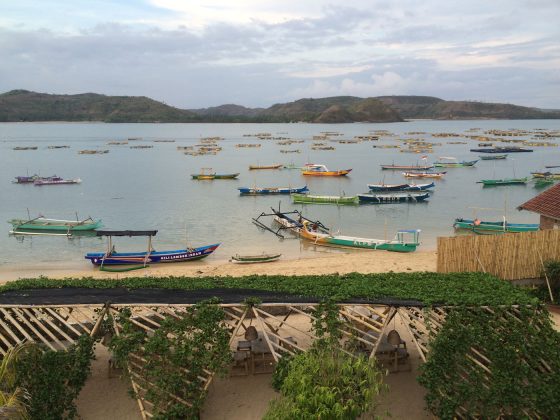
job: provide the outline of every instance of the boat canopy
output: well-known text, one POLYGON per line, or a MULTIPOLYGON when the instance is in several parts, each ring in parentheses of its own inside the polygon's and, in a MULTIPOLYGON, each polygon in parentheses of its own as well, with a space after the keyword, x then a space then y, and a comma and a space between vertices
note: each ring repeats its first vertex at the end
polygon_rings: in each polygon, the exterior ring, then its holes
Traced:
POLYGON ((96 230, 96 236, 130 236, 128 237, 137 236, 154 236, 157 234, 157 230, 101 230, 96 230))

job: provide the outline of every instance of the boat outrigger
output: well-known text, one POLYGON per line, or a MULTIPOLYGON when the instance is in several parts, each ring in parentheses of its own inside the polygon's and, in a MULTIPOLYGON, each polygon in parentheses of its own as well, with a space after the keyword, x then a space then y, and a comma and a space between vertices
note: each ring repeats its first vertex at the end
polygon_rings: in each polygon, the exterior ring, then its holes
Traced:
POLYGON ((138 231, 124 230, 97 230, 96 235, 108 237, 108 247, 106 252, 101 252, 87 253, 84 259, 89 259, 93 264, 102 268, 106 265, 140 265, 130 269, 143 268, 149 264, 158 263, 167 263, 191 261, 204 258, 213 253, 220 244, 215 244, 194 248, 190 248, 166 251, 155 251, 152 247, 152 238, 157 234, 157 230, 138 231), (116 252, 112 243, 112 237, 119 237, 126 236, 131 237, 144 236, 148 237, 148 247, 146 252, 116 252))

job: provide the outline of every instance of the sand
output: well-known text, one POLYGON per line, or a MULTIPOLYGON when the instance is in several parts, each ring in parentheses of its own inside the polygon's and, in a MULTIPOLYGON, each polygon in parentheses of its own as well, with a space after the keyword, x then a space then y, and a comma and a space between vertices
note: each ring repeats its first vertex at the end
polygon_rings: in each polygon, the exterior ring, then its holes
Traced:
POLYGON ((436 271, 436 263, 437 257, 435 251, 419 251, 412 253, 398 253, 382 251, 365 251, 331 254, 316 257, 292 259, 281 259, 274 262, 258 264, 237 264, 221 261, 213 261, 211 257, 204 260, 185 263, 163 264, 151 266, 145 269, 122 273, 101 272, 86 261, 79 264, 73 263, 39 264, 22 266, 16 265, 0 265, 0 284, 5 282, 22 278, 33 278, 44 276, 51 278, 80 277, 91 277, 107 279, 116 279, 126 277, 137 277, 152 276, 156 277, 171 276, 187 276, 191 277, 212 276, 241 276, 257 274, 282 275, 302 275, 358 272, 365 273, 380 273, 392 271, 398 272, 415 271, 436 271))

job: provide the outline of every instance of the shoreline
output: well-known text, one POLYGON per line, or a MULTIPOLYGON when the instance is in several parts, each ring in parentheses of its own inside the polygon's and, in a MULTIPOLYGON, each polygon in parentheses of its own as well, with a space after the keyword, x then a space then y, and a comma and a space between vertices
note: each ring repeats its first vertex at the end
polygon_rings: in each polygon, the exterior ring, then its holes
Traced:
POLYGON ((41 276, 56 279, 90 277, 102 279, 118 279, 128 277, 164 277, 173 276, 180 277, 231 276, 236 277, 252 275, 314 275, 357 272, 366 274, 371 273, 419 271, 436 271, 437 255, 435 249, 410 253, 401 253, 381 251, 370 251, 334 254, 319 256, 281 259, 273 262, 252 264, 237 264, 222 260, 204 260, 189 262, 169 264, 156 264, 145 269, 119 273, 103 272, 91 265, 85 266, 82 262, 71 264, 61 262, 27 265, 23 267, 18 265, 10 265, 0 266, 0 284, 23 278, 37 278, 41 276))

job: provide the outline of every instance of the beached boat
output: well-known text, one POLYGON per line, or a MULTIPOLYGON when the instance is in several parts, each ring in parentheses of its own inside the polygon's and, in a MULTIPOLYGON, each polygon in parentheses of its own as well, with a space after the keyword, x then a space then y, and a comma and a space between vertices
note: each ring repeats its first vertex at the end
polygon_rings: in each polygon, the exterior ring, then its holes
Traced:
POLYGON ((447 173, 444 171, 442 172, 405 172, 404 171, 403 176, 410 178, 441 178, 447 173))
POLYGON ((508 155, 506 154, 499 155, 495 154, 494 155, 490 154, 491 155, 484 156, 480 156, 478 157, 482 160, 501 160, 506 159, 508 155))
POLYGON ((358 196, 322 196, 318 195, 298 194, 293 194, 291 195, 293 203, 306 204, 324 204, 347 205, 352 205, 359 204, 358 196))
POLYGON ((431 195, 427 192, 398 192, 394 193, 366 193, 358 194, 360 204, 364 203, 371 204, 388 204, 406 202, 420 202, 426 200, 431 195))
POLYGON ((523 224, 509 223, 505 221, 495 221, 497 222, 484 221, 477 219, 470 219, 456 218, 453 227, 459 229, 486 231, 518 232, 536 231, 539 230, 539 224, 523 224))
POLYGON ((35 186, 52 185, 76 184, 78 184, 82 182, 80 178, 74 179, 53 179, 49 178, 47 179, 36 179, 33 183, 35 186))
POLYGON ((519 147, 496 147, 492 148, 488 148, 470 149, 471 152, 484 153, 510 153, 529 152, 533 152, 533 150, 519 147))
POLYGON ((430 182, 432 183, 418 184, 368 184, 369 191, 378 191, 382 192, 393 191, 421 191, 429 189, 435 187, 435 182, 430 182))
POLYGON ((204 180, 225 179, 236 179, 239 175, 239 173, 229 174, 218 174, 212 171, 212 168, 202 168, 201 173, 197 174, 191 174, 192 179, 195 180, 204 180))
POLYGON ((400 170, 425 171, 431 169, 435 166, 431 165, 397 165, 391 164, 393 165, 381 165, 382 169, 385 170, 400 170))
POLYGON ((206 257, 213 253, 220 244, 215 244, 194 248, 189 248, 166 251, 154 251, 152 248, 152 237, 156 235, 157 230, 149 231, 117 231, 97 230, 97 236, 104 236, 108 237, 108 247, 106 252, 101 252, 87 253, 84 258, 91 261, 94 265, 102 267, 106 265, 139 265, 143 267, 153 263, 165 263, 182 262, 196 260, 206 257), (112 236, 145 236, 149 237, 148 244, 147 252, 116 252, 112 244, 112 236))
POLYGON ((268 187, 264 188, 250 187, 242 187, 238 188, 241 195, 259 195, 282 194, 304 193, 310 190, 305 186, 300 188, 282 187, 268 187))
POLYGON ((307 164, 302 170, 302 175, 307 176, 345 176, 353 170, 351 169, 331 171, 325 165, 319 164, 307 164))
POLYGON ((33 219, 11 219, 8 223, 12 224, 14 233, 35 231, 59 233, 67 234, 76 231, 89 231, 97 229, 102 226, 101 220, 94 220, 90 217, 83 220, 68 220, 50 219, 40 216, 33 219))
POLYGON ((274 165, 266 165, 262 166, 258 165, 251 165, 249 166, 249 170, 255 170, 274 169, 278 169, 282 168, 283 165, 281 164, 276 164, 274 165))
POLYGON ((420 230, 399 230, 393 240, 387 240, 366 238, 338 235, 333 235, 317 231, 316 227, 311 222, 305 221, 302 224, 303 226, 299 233, 301 237, 310 241, 317 245, 338 246, 356 248, 362 248, 376 250, 383 250, 397 252, 414 252, 419 245, 419 236, 420 230), (412 235, 412 240, 405 240, 408 235, 412 235))
POLYGON ((264 253, 259 255, 241 255, 237 254, 231 257, 231 262, 242 264, 261 263, 277 261, 283 254, 266 254, 264 253))
POLYGON ((479 181, 476 183, 482 183, 484 187, 485 186, 490 186, 511 185, 515 185, 517 184, 522 185, 526 184, 529 180, 528 176, 523 178, 516 178, 494 179, 488 179, 479 181))
POLYGON ((434 167, 444 167, 448 168, 463 167, 473 167, 478 161, 479 160, 467 161, 457 161, 457 159, 453 157, 440 157, 441 161, 434 162, 434 167))
POLYGON ((16 181, 13 182, 16 183, 33 183, 37 180, 41 179, 42 180, 61 180, 63 179, 55 175, 48 177, 42 177, 36 174, 35 174, 31 176, 17 176, 15 177, 16 181))

